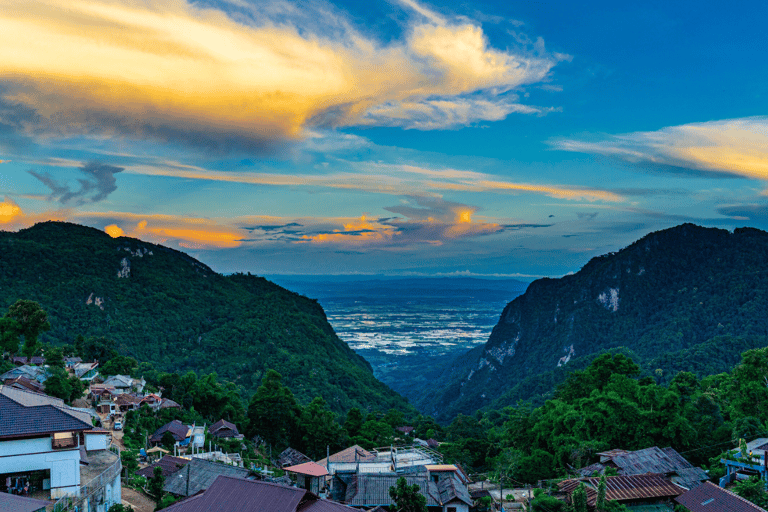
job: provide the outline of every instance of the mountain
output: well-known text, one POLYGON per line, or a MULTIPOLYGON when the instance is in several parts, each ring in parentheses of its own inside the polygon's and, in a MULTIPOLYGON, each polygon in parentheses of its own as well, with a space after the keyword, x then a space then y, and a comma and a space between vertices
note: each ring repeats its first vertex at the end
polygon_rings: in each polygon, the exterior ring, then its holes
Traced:
POLYGON ((434 391, 417 405, 424 412, 446 422, 459 413, 469 414, 485 406, 499 407, 548 393, 573 369, 586 367, 595 356, 604 351, 624 351, 631 355, 648 374, 662 380, 668 379, 681 369, 691 369, 700 375, 724 371, 722 360, 738 361, 738 356, 725 351, 741 351, 766 345, 768 324, 768 233, 752 228, 737 229, 733 232, 686 224, 652 233, 622 250, 594 258, 575 274, 556 279, 547 278, 533 281, 524 294, 511 301, 504 309, 486 344, 463 355, 443 372, 443 379, 435 383, 434 391))
POLYGON ((305 403, 321 395, 336 413, 356 406, 364 410, 412 409, 406 400, 373 377, 370 365, 336 336, 321 306, 315 301, 289 291, 260 277, 240 274, 223 276, 183 252, 127 237, 112 238, 102 231, 70 223, 46 222, 18 232, 0 232, 0 306, 6 307, 21 298, 38 301, 47 312, 53 329, 41 336, 41 341, 52 343, 73 343, 77 336, 103 336, 114 340, 118 352, 152 364, 161 371, 215 373, 237 384, 246 398, 255 391, 268 368, 279 371, 298 399, 305 403))

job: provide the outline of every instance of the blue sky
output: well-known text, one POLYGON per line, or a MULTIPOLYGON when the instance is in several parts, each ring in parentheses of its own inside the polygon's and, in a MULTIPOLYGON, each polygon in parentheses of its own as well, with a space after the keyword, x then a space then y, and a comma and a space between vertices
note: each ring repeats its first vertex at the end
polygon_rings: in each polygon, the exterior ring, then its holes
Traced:
POLYGON ((182 249, 222 272, 245 271, 261 274, 337 274, 555 276, 578 270, 591 257, 621 248, 649 232, 688 222, 731 229, 738 226, 768 227, 768 61, 764 52, 765 3, 649 2, 420 2, 408 0, 333 3, 231 0, 193 3, 182 0, 120 1, 0 1, 0 229, 16 230, 46 219, 66 220, 182 249))

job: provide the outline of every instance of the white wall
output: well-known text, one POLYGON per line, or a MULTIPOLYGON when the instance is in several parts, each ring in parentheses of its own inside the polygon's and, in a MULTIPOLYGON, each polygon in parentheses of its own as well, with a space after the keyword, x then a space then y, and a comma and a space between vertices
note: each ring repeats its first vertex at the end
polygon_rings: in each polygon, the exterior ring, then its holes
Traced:
POLYGON ((105 433, 93 434, 85 433, 85 445, 87 451, 98 450, 104 450, 108 449, 108 445, 107 441, 109 436, 105 433))
POLYGON ((0 457, 11 455, 27 454, 34 453, 48 452, 52 451, 51 438, 48 436, 41 438, 28 439, 20 440, 13 440, 0 442, 0 457))
POLYGON ((68 493, 77 493, 80 485, 80 472, 79 468, 80 454, 78 449, 41 452, 45 442, 49 451, 51 443, 50 438, 0 442, 0 454, 9 456, 0 456, 0 474, 9 473, 18 473, 41 470, 49 470, 51 477, 51 498, 56 499, 68 493))

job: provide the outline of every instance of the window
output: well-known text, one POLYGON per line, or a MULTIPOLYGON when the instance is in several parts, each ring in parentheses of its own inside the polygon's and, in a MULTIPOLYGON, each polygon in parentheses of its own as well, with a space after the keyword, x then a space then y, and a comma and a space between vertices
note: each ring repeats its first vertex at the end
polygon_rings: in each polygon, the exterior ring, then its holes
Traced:
POLYGON ((72 432, 64 432, 62 433, 54 433, 52 436, 52 449, 64 449, 77 447, 78 445, 76 433, 72 432))
POLYGON ((447 511, 445 512, 456 512, 457 510, 457 508, 455 507, 447 507, 447 511))

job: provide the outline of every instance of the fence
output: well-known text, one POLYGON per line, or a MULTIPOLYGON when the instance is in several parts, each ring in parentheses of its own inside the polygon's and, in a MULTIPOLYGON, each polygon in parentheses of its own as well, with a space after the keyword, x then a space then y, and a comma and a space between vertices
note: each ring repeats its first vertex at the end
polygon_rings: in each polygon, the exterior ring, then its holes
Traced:
POLYGON ((53 512, 89 512, 82 507, 87 502, 90 510, 95 510, 92 504, 93 498, 97 498, 97 494, 104 491, 106 485, 112 483, 121 473, 122 467, 119 448, 113 444, 109 449, 118 455, 117 460, 101 473, 79 489, 79 495, 68 495, 61 498, 54 504, 53 512))

